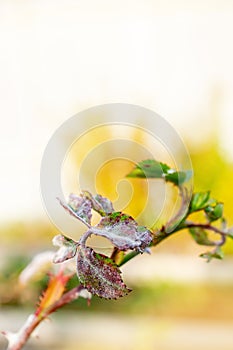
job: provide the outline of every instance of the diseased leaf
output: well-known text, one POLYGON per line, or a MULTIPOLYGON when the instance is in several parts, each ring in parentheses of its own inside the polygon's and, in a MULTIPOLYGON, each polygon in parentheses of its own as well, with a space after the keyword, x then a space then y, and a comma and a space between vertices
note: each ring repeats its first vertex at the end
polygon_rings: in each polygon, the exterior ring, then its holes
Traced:
POLYGON ((74 194, 70 194, 68 204, 63 203, 58 197, 58 199, 60 203, 69 213, 71 215, 78 219, 88 226, 90 226, 92 214, 91 213, 91 208, 92 208, 90 199, 79 197, 74 194))
POLYGON ((56 246, 60 247, 59 249, 54 256, 53 261, 55 263, 61 263, 67 260, 72 258, 76 255, 77 249, 77 244, 71 239, 61 234, 59 235, 58 235, 53 238, 53 242, 54 246, 56 246))
POLYGON ((88 247, 79 247, 78 251, 77 262, 77 273, 81 284, 91 293, 103 298, 112 299, 117 299, 126 295, 130 292, 126 285, 122 281, 119 268, 117 266, 111 259, 104 255, 95 253, 93 249, 88 247))
POLYGON ((127 176, 128 177, 139 178, 158 178, 163 179, 166 181, 172 182, 174 184, 178 186, 183 184, 185 181, 189 180, 192 175, 191 171, 184 172, 186 171, 175 171, 177 170, 171 168, 167 165, 161 162, 151 159, 150 159, 139 162, 135 167, 127 176))
POLYGON ((68 205, 75 211, 76 215, 77 215, 85 221, 86 223, 90 224, 92 215, 91 212, 91 201, 86 198, 80 197, 74 194, 70 194, 69 199, 68 205))
POLYGON ((193 227, 195 228, 190 228, 189 230, 192 236, 196 242, 197 243, 200 245, 210 246, 214 246, 216 244, 213 241, 209 240, 207 232, 203 229, 199 227, 193 227))
POLYGON ((83 197, 88 199, 91 201, 92 207, 92 208, 102 216, 105 216, 113 212, 114 212, 114 210, 111 202, 108 198, 102 197, 102 196, 98 194, 95 196, 92 195, 92 194, 87 191, 83 191, 82 194, 83 197))
POLYGON ((115 247, 121 250, 135 249, 141 252, 149 245, 152 239, 152 234, 147 228, 143 226, 139 226, 135 220, 130 216, 127 215, 120 212, 115 212, 103 218, 102 218, 99 224, 93 228, 92 232, 97 235, 105 237, 111 241, 115 247))
MULTIPOLYGON (((101 206, 102 207, 104 212, 106 213, 104 214, 109 214, 115 211, 114 210, 114 209, 111 201, 107 198, 100 196, 102 195, 97 194, 94 198, 96 202, 98 202, 101 206)), ((95 209, 94 206, 93 209, 95 209)))
POLYGON ((224 258, 224 254, 220 247, 216 247, 218 248, 213 251, 207 252, 200 254, 200 257, 203 258, 207 259, 207 262, 210 262, 213 258, 222 260, 224 258))

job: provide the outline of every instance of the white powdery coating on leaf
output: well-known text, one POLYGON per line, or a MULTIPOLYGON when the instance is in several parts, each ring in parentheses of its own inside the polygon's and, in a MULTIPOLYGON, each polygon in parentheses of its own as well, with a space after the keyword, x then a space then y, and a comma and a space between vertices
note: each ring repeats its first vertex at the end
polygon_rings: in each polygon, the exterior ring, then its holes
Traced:
MULTIPOLYGON (((57 198, 57 199, 62 207, 72 216, 84 223, 85 225, 89 227, 90 225, 92 215, 91 214, 91 206, 90 201, 84 201, 83 203, 83 207, 77 208, 76 209, 71 206, 69 202, 69 204, 64 203, 60 198, 57 198)), ((74 196, 76 195, 71 195, 74 196)))
POLYGON ((107 198, 100 196, 102 195, 97 194, 94 198, 96 202, 97 201, 100 204, 102 208, 105 213, 105 214, 109 214, 115 211, 114 210, 114 209, 111 201, 107 198))
POLYGON ((77 248, 76 244, 73 240, 61 234, 56 236, 53 239, 53 244, 56 246, 60 247, 58 251, 55 254, 53 260, 54 263, 61 263, 65 261, 73 258, 76 254, 77 248))
POLYGON ((93 249, 88 247, 80 247, 78 254, 77 261, 77 269, 78 277, 82 285, 91 293, 103 298, 112 299, 117 299, 126 295, 130 292, 130 291, 124 283, 121 278, 120 271, 116 264, 107 257, 101 254, 95 253, 93 249))
POLYGON ((86 299, 91 299, 92 298, 92 294, 86 289, 82 289, 79 293, 79 296, 86 299))
POLYGON ((152 239, 152 234, 147 228, 142 226, 138 226, 137 222, 131 217, 122 213, 114 213, 110 215, 103 218, 97 226, 92 229, 92 231, 94 234, 108 238, 118 249, 122 250, 135 249, 143 252, 145 248, 149 245, 152 239))
POLYGON ((86 198, 80 197, 72 193, 71 193, 69 197, 69 200, 68 205, 73 209, 77 216, 81 217, 83 220, 89 224, 91 223, 92 214, 91 213, 91 202, 90 200, 86 198))

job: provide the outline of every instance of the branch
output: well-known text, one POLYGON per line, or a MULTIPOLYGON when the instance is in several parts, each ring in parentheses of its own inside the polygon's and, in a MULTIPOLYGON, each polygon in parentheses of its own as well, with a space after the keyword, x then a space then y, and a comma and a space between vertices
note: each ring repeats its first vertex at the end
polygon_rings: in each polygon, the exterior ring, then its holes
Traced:
POLYGON ((227 236, 228 236, 228 232, 225 230, 220 229, 214 226, 213 226, 209 223, 201 224, 203 223, 194 223, 190 221, 186 221, 185 223, 186 225, 182 228, 188 228, 186 229, 193 228, 199 228, 211 231, 220 235, 221 237, 222 238, 218 241, 213 242, 213 245, 217 246, 215 247, 220 247, 225 244, 227 236))
POLYGON ((30 314, 32 315, 29 315, 25 323, 17 333, 2 331, 2 334, 6 337, 8 341, 8 345, 7 350, 18 350, 22 349, 22 348, 29 338, 34 330, 40 323, 44 318, 39 318, 34 314, 30 314))
MULTIPOLYGON (((164 240, 173 234, 184 229, 195 228, 200 228, 215 232, 216 233, 221 235, 221 239, 213 244, 217 247, 219 247, 225 244, 228 233, 225 229, 220 229, 208 223, 203 224, 201 223, 196 223, 189 221, 185 221, 181 223, 183 224, 177 226, 173 231, 169 232, 166 231, 166 227, 164 226, 159 230, 154 233, 152 242, 149 246, 156 246, 164 240)), ((131 251, 124 256, 122 260, 117 266, 121 266, 128 262, 128 261, 132 259, 140 253, 137 251, 131 251)))
POLYGON ((185 226, 180 229, 191 228, 201 228, 205 229, 210 230, 221 235, 222 236, 226 237, 228 234, 225 230, 222 230, 208 223, 204 224, 200 223, 194 223, 190 221, 186 221, 185 224, 185 226))
POLYGON ((63 294, 61 298, 49 307, 39 314, 36 312, 28 317, 26 321, 19 331, 15 333, 4 331, 1 333, 8 339, 8 345, 7 350, 21 350, 39 324, 44 320, 52 313, 74 300, 80 297, 84 297, 90 301, 91 295, 83 286, 80 285, 63 294))
MULTIPOLYGON (((157 245, 172 234, 176 232, 175 230, 170 232, 166 232, 166 229, 164 225, 161 229, 155 232, 154 232, 151 244, 150 243, 149 247, 152 247, 157 245)), ((121 261, 118 265, 119 267, 123 265, 141 253, 140 251, 132 251, 126 254, 125 254, 121 261)))

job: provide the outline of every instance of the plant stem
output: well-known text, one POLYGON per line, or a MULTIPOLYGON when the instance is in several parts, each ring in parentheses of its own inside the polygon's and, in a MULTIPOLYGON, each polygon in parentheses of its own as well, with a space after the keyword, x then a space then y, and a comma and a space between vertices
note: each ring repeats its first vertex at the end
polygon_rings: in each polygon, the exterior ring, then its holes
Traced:
MULTIPOLYGON (((156 246, 157 245, 166 238, 170 236, 171 234, 175 233, 175 231, 167 233, 166 231, 165 233, 165 227, 163 226, 160 230, 154 233, 152 243, 151 241, 150 247, 156 246)), ((119 267, 123 265, 136 256, 142 253, 138 251, 131 251, 124 256, 122 260, 118 265, 119 267)))
POLYGON ((53 312, 81 296, 88 298, 88 292, 84 294, 86 290, 83 286, 79 285, 79 286, 72 289, 64 294, 58 301, 53 304, 48 308, 38 315, 36 313, 29 315, 29 316, 24 324, 21 328, 17 333, 5 332, 1 332, 8 340, 8 345, 7 350, 21 350, 26 343, 37 326, 53 312))
POLYGON ((2 332, 2 334, 6 336, 9 342, 7 350, 18 350, 22 349, 22 348, 29 338, 34 330, 40 323, 44 318, 39 318, 34 314, 30 314, 25 323, 20 330, 16 334, 8 332, 2 332))
POLYGON ((138 251, 132 251, 130 252, 124 256, 122 260, 118 265, 119 267, 123 265, 136 256, 140 254, 140 252, 138 251))
POLYGON ((78 244, 79 245, 83 247, 85 247, 87 239, 91 236, 92 232, 93 233, 91 229, 90 229, 87 231, 81 236, 79 241, 78 244))
MULTIPOLYGON (((190 221, 183 221, 181 225, 176 227, 174 230, 170 232, 166 232, 166 230, 164 226, 158 231, 154 233, 152 243, 149 245, 152 247, 157 245, 165 239, 172 235, 173 234, 184 229, 195 228, 201 228, 212 231, 216 233, 221 235, 221 239, 219 241, 215 242, 215 247, 221 246, 225 243, 227 235, 227 232, 216 227, 211 225, 210 223, 194 223, 190 221)), ((141 252, 135 251, 131 251, 124 256, 122 260, 118 265, 119 267, 123 265, 136 256, 141 252)))
POLYGON ((182 229, 187 228, 201 228, 205 229, 210 230, 221 235, 222 236, 227 236, 227 232, 216 227, 211 225, 212 224, 207 223, 205 224, 199 223, 195 223, 188 221, 187 222, 186 220, 184 228, 183 226, 182 229))

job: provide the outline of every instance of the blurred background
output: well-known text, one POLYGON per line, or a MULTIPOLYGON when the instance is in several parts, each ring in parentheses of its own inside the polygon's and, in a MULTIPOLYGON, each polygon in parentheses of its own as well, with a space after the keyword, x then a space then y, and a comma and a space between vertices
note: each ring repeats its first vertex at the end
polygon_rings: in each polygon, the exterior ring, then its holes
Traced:
MULTIPOLYGON (((40 195, 40 165, 44 150, 54 131, 66 120, 80 111, 95 105, 114 102, 140 105, 153 110, 165 118, 178 132, 188 148, 193 163, 195 191, 211 189, 213 196, 225 203, 225 212, 229 225, 233 225, 232 203, 233 197, 232 181, 233 177, 233 51, 232 47, 233 25, 233 2, 225 0, 184 1, 180 0, 154 1, 59 0, 7 1, 1 0, 0 5, 0 37, 1 49, 0 62, 1 118, 0 139, 1 147, 0 158, 1 172, 0 191, 1 195, 0 250, 1 257, 0 272, 0 329, 17 330, 37 303, 38 296, 47 282, 46 275, 22 289, 18 283, 18 275, 36 253, 52 249, 51 239, 58 231, 45 212, 40 195)), ((225 261, 215 261, 207 264, 197 256, 204 250, 195 245, 188 233, 183 232, 169 239, 153 250, 152 256, 140 256, 123 268, 124 279, 134 290, 128 297, 114 302, 94 299, 88 309, 85 300, 76 302, 51 317, 53 321, 43 324, 39 333, 40 339, 31 341, 26 349, 119 349, 193 350, 198 348, 230 350, 233 346, 233 255, 232 241, 225 246, 225 261)), ((127 173, 131 165, 126 162, 115 168, 112 164, 101 170, 98 177, 97 189, 114 200, 116 195, 113 191, 116 182, 127 173), (107 175, 110 180, 107 185, 105 179, 107 175)), ((127 210, 133 216, 143 202, 143 188, 135 186, 136 206, 133 198, 127 210)), ((90 147, 90 139, 83 139, 82 149, 90 147)), ((98 135, 92 135, 91 146, 98 142, 98 135)), ((0 347, 4 349, 6 343, 1 336, 0 347)), ((140 139, 141 135, 135 133, 134 140, 140 139)), ((77 160, 83 159, 78 152, 77 160)))

